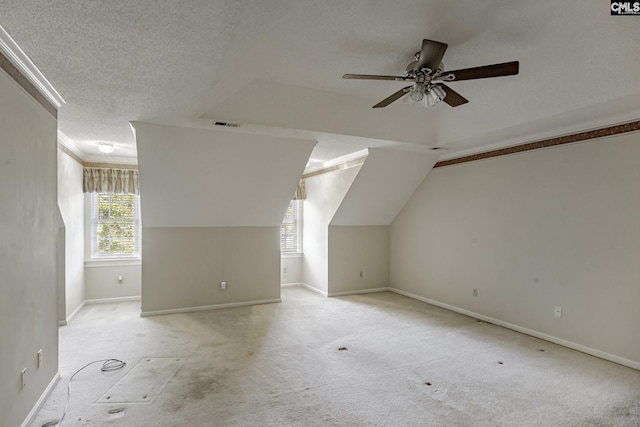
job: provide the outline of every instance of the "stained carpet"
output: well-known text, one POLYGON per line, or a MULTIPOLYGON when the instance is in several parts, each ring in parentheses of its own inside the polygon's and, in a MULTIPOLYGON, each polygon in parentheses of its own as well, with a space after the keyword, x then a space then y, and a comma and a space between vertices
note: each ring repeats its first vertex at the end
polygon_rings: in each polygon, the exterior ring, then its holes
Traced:
POLYGON ((140 318, 139 302, 88 305, 69 326, 60 328, 60 371, 62 378, 31 426, 55 425, 63 413, 69 377, 79 368, 96 359, 117 358, 128 362, 122 370, 101 373, 99 364, 85 369, 74 378, 64 426, 448 426, 640 426, 640 372, 566 348, 388 292, 328 299, 302 288, 283 288, 283 303, 140 318), (179 364, 163 367, 157 377, 134 369, 149 360, 180 360, 179 364), (152 391, 154 398, 146 402, 128 397, 152 391), (104 401, 110 390, 124 397, 118 402, 104 401))

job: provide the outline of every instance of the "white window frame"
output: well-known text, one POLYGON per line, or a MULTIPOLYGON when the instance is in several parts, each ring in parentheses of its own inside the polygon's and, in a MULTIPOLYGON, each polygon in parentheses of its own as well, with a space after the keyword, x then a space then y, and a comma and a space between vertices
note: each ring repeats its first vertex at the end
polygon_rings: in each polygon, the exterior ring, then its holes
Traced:
MULTIPOLYGON (((290 204, 291 203, 296 204, 296 212, 297 216, 296 221, 296 249, 287 249, 283 250, 282 245, 282 225, 281 227, 280 236, 281 248, 281 255, 284 257, 291 257, 300 256, 302 253, 302 248, 303 240, 302 242, 303 226, 303 200, 291 200, 290 204)), ((282 224, 284 224, 287 218, 285 217, 282 224)))
POLYGON ((111 254, 98 253, 98 225, 99 221, 98 202, 99 194, 109 194, 107 193, 91 193, 91 260, 133 260, 140 259, 141 247, 141 233, 140 206, 139 195, 133 195, 134 201, 135 219, 133 220, 134 228, 134 253, 130 254, 121 253, 111 254))

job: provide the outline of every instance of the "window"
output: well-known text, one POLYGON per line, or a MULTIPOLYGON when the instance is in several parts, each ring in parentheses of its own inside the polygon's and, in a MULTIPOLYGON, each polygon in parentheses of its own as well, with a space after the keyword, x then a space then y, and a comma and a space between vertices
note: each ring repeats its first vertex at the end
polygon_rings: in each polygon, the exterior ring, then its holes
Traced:
POLYGON ((139 196, 131 194, 92 193, 92 258, 110 258, 139 257, 139 196))
POLYGON ((280 233, 280 240, 281 252, 288 253, 297 253, 302 252, 302 243, 301 239, 302 235, 302 200, 291 200, 282 223, 280 233))

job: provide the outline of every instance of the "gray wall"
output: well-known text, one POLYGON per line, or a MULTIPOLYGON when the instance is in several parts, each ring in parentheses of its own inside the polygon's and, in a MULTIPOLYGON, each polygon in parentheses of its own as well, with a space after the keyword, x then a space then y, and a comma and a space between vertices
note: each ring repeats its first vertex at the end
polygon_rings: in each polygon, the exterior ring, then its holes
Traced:
POLYGON ((23 422, 49 384, 57 376, 58 362, 56 238, 59 227, 57 197, 57 162, 56 119, 21 89, 4 72, 0 70, 0 196, 3 201, 0 205, 0 316, 0 409, 2 426, 18 426, 23 422), (27 367, 27 386, 21 390, 20 371, 27 367), (43 366, 37 367, 37 352, 43 349, 43 366))
POLYGON ((389 287, 389 226, 431 169, 437 160, 437 156, 431 152, 391 148, 369 148, 366 160, 341 201, 329 224, 328 235, 328 295, 337 295, 389 287))
POLYGON ((141 294, 141 265, 139 261, 134 261, 138 264, 131 264, 127 261, 122 262, 115 261, 111 262, 100 262, 88 263, 85 269, 85 299, 90 300, 129 297, 139 297, 141 294), (123 280, 119 282, 118 277, 122 276, 123 280))
POLYGON ((57 158, 58 164, 58 205, 65 225, 64 270, 64 288, 62 294, 64 298, 64 316, 61 320, 67 320, 74 311, 79 308, 85 299, 84 268, 84 201, 82 184, 83 180, 83 166, 63 151, 58 150, 57 158))
POLYGON ((384 288, 389 287, 389 226, 385 225, 377 226, 329 226, 328 235, 328 271, 329 295, 365 290, 384 288))
POLYGON ((142 266, 143 286, 142 310, 143 314, 166 310, 186 309, 243 302, 259 302, 280 299, 280 266, 279 227, 165 227, 161 228, 143 228, 144 260, 142 266), (227 290, 221 290, 220 281, 227 281, 227 290))
POLYGON ((389 225, 436 162, 437 156, 428 151, 391 148, 370 148, 364 163, 356 167, 324 173, 307 179, 307 199, 304 204, 303 240, 304 244, 303 279, 305 283, 329 295, 337 295, 389 287, 389 225))
POLYGON ((535 331, 627 360, 640 362, 640 313, 638 302, 640 298, 640 244, 640 198, 637 193, 640 188, 640 135, 636 133, 571 145, 434 169, 412 197, 391 227, 391 285, 399 290, 535 331), (562 318, 554 317, 555 305, 562 307, 562 318), (478 289, 478 296, 473 298, 473 287, 478 289))

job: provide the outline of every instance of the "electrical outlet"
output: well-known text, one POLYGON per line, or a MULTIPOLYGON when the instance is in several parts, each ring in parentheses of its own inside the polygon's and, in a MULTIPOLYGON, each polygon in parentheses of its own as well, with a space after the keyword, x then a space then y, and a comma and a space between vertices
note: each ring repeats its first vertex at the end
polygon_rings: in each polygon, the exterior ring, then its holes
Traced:
POLYGON ((555 306, 554 309, 554 316, 559 318, 562 317, 562 310, 561 306, 555 306))
POLYGON ((474 297, 478 297, 478 288, 473 288, 473 295, 474 297))
POLYGON ((37 353, 37 366, 39 369, 42 365, 43 350, 41 348, 37 353))
POLYGON ((24 368, 21 372, 21 388, 23 388, 26 386, 26 382, 27 368, 24 368))
POLYGON ((227 282, 225 281, 221 281, 220 283, 220 287, 222 290, 226 290, 227 288, 227 282))

